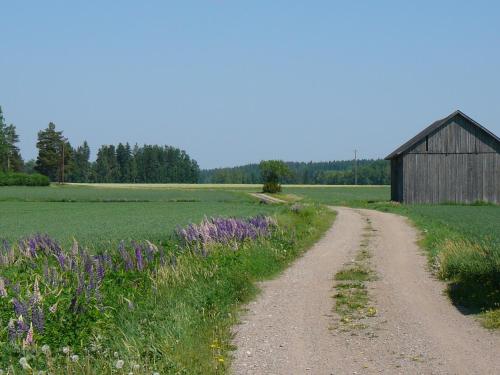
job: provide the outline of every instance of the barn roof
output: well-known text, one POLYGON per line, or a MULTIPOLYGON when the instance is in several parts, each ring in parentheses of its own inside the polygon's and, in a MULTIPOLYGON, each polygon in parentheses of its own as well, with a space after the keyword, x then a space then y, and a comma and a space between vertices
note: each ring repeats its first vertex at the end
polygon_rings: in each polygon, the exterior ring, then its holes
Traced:
POLYGON ((467 120, 480 129, 485 133, 500 143, 500 139, 493 133, 475 121, 459 110, 457 110, 448 116, 442 119, 436 121, 422 131, 414 137, 405 143, 385 158, 387 160, 392 159, 402 154, 414 145, 423 139, 430 134, 435 130, 439 128, 445 124, 455 116, 460 116, 467 120))

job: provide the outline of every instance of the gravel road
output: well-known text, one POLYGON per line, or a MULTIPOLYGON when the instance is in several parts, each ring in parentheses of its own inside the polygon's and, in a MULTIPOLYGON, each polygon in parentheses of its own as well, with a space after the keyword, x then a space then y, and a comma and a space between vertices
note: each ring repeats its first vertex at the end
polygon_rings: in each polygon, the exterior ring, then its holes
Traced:
POLYGON ((346 208, 335 208, 338 214, 335 224, 318 243, 278 278, 261 284, 262 292, 256 301, 247 306, 248 311, 243 314, 241 324, 236 327, 234 342, 236 349, 231 370, 236 374, 471 374, 500 374, 500 334, 484 330, 472 317, 464 315, 452 306, 444 294, 444 284, 431 276, 427 269, 426 258, 416 244, 418 233, 404 218, 391 214, 368 210, 357 210, 346 208), (363 329, 340 329, 338 316, 334 312, 334 275, 344 264, 353 260, 360 248, 361 241, 369 236, 369 249, 372 254, 371 266, 379 278, 367 285, 371 303, 377 310, 376 316, 366 318, 363 329), (370 233, 365 233, 370 222, 370 233))

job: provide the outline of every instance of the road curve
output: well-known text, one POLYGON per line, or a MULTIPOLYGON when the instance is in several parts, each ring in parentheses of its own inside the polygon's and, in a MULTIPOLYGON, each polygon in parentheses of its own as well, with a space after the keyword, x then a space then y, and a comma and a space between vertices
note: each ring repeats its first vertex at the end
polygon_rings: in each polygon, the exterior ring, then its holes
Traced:
POLYGON ((256 300, 248 306, 241 323, 235 329, 234 343, 236 347, 232 367, 233 374, 474 374, 500 374, 500 335, 483 329, 471 318, 460 313, 443 294, 444 286, 427 272, 426 259, 416 244, 418 233, 404 217, 375 211, 335 208, 339 214, 333 226, 319 242, 279 277, 261 284, 262 292, 256 300), (334 274, 355 257, 366 229, 367 221, 372 226, 369 248, 373 255, 371 263, 379 278, 369 284, 369 295, 378 312, 376 316, 367 320, 367 329, 350 331, 338 329, 338 318, 333 311, 334 274))

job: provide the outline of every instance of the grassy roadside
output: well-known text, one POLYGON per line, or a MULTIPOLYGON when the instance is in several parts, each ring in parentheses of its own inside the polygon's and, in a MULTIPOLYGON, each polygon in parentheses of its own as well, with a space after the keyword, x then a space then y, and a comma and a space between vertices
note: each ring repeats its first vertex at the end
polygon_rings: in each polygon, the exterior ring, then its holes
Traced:
MULTIPOLYGON (((233 247, 217 246, 204 257, 180 248, 180 243, 165 244, 167 263, 150 268, 141 265, 140 271, 129 272, 113 271, 106 277, 99 294, 90 294, 85 301, 83 313, 76 307, 68 286, 55 287, 36 270, 47 269, 42 263, 38 266, 33 261, 17 262, 1 272, 8 295, 0 300, 0 369, 12 374, 22 372, 20 368, 28 364, 32 369, 49 371, 54 374, 79 373, 101 373, 222 374, 229 368, 231 349, 231 326, 236 323, 240 306, 255 296, 258 291, 254 282, 275 276, 315 242, 330 227, 335 214, 322 207, 310 205, 292 209, 282 207, 276 216, 279 225, 270 237, 242 243, 236 252, 233 247), (17 339, 18 345, 13 347, 8 339, 13 327, 19 327, 23 322, 12 323, 11 293, 20 288, 23 297, 30 301, 30 312, 38 312, 38 306, 56 306, 53 312, 45 310, 45 333, 39 336, 35 330, 34 344, 24 345, 25 335, 17 339), (78 310, 78 314, 68 314, 66 306, 78 310), (74 336, 62 334, 69 329, 74 336), (48 320, 52 313, 57 319, 48 320), (100 305, 99 300, 104 300, 104 306, 100 305)), ((79 288, 80 278, 67 271, 67 277, 79 288)), ((33 315, 31 321, 37 321, 33 315)), ((49 262, 58 261, 50 258, 49 262)))

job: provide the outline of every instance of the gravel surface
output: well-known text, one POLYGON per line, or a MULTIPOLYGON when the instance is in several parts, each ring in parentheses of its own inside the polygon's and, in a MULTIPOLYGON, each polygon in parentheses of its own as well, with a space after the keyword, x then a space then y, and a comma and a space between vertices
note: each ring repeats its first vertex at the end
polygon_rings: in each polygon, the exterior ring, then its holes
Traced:
POLYGON ((427 269, 426 258, 416 244, 418 233, 403 217, 375 211, 335 208, 338 214, 335 224, 317 244, 276 279, 263 283, 261 295, 249 305, 240 325, 235 328, 233 373, 238 374, 480 374, 500 374, 500 334, 483 329, 472 317, 461 314, 444 295, 444 284, 431 276, 427 269), (339 323, 339 318, 334 312, 334 275, 347 263, 353 260, 359 250, 362 239, 368 237, 371 255, 371 266, 378 276, 378 280, 368 283, 371 304, 377 308, 377 316, 365 318, 361 329, 344 329, 339 323), (367 233, 367 220, 373 229, 367 233))

